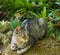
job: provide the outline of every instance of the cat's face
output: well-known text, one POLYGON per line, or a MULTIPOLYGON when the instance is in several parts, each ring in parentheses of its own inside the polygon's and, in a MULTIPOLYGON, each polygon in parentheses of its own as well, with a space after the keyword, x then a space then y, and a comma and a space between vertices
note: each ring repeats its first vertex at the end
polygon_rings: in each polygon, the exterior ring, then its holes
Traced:
POLYGON ((24 48, 26 46, 29 39, 26 33, 18 26, 14 31, 13 34, 11 44, 11 49, 14 50, 18 49, 19 48, 24 48))

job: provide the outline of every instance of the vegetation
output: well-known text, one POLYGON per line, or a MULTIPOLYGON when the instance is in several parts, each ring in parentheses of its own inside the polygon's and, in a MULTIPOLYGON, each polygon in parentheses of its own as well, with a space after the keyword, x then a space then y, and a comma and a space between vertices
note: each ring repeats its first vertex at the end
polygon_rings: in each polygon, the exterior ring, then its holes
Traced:
MULTIPOLYGON (((47 0, 0 0, 0 17, 2 13, 2 17, 0 19, 2 18, 2 20, 9 20, 11 23, 9 29, 14 30, 15 27, 19 25, 21 25, 22 20, 26 19, 26 18, 45 18, 47 21, 49 25, 48 27, 49 27, 48 35, 50 35, 51 33, 54 33, 55 34, 54 32, 56 28, 58 28, 60 25, 59 23, 60 21, 59 20, 60 20, 60 0, 50 0, 50 1, 47 1, 47 0), (19 20, 19 21, 16 21, 16 20, 19 20), (15 20, 14 22, 13 20, 15 20), (53 30, 51 31, 51 30, 53 30), (59 22, 58 21, 59 21, 59 22)), ((59 31, 56 31, 56 32, 59 32, 59 31)), ((57 33, 56 34, 57 35, 57 33)))
POLYGON ((35 18, 44 17, 45 19, 46 15, 48 16, 50 14, 47 14, 57 9, 59 9, 60 3, 60 1, 58 0, 49 0, 51 1, 43 0, 7 0, 3 1, 5 0, 0 0, 0 10, 3 11, 8 17, 8 15, 12 17, 13 16, 15 15, 13 14, 20 13, 20 16, 27 16, 24 18, 29 18, 33 16, 33 19, 35 15, 35 18), (28 14, 30 15, 27 15, 28 14))

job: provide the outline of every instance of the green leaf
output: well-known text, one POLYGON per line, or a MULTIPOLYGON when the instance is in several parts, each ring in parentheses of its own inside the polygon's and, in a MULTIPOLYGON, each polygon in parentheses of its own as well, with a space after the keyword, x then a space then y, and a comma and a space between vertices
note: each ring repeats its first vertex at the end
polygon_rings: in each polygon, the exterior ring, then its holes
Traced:
POLYGON ((18 3, 21 7, 25 7, 25 5, 23 1, 21 0, 15 0, 17 3, 18 1, 18 3))
POLYGON ((41 14, 43 18, 46 18, 46 7, 43 7, 42 13, 41 14))
POLYGON ((26 8, 31 9, 32 7, 32 6, 27 0, 23 0, 24 4, 26 7, 26 8))
POLYGON ((17 12, 22 13, 20 12, 25 12, 27 10, 24 8, 20 8, 22 9, 18 9, 15 13, 19 13, 17 12))
POLYGON ((60 30, 56 30, 56 39, 60 41, 60 30))
POLYGON ((40 16, 39 15, 35 13, 30 11, 30 14, 34 15, 36 18, 40 18, 40 16))
POLYGON ((22 22, 18 20, 11 20, 9 28, 10 30, 14 30, 17 26, 21 26, 22 22))

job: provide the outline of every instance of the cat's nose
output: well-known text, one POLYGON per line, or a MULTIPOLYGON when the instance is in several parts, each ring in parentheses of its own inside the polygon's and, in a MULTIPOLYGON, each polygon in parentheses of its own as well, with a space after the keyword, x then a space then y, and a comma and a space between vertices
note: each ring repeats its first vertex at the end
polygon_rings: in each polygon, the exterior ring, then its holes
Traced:
POLYGON ((17 46, 15 45, 11 45, 11 50, 17 50, 17 46))

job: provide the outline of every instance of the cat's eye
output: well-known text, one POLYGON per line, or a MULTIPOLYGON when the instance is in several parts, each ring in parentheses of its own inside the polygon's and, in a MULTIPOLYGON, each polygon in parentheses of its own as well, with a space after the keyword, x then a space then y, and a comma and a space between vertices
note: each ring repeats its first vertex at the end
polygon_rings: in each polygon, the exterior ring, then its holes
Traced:
POLYGON ((23 34, 19 34, 18 37, 23 37, 24 35, 23 34))

